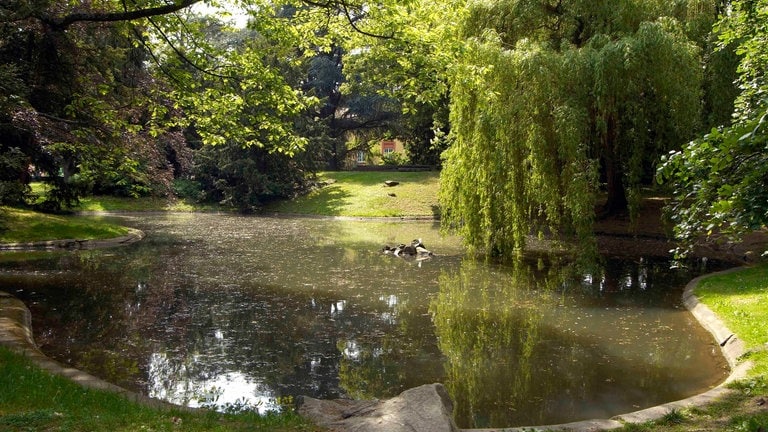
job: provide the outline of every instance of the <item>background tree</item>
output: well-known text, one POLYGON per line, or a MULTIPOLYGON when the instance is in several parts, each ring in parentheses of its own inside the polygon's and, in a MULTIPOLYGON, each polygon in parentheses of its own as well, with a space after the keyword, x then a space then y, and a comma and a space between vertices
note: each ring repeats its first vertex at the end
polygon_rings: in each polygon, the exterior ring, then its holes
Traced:
POLYGON ((358 56, 358 49, 347 41, 357 37, 368 39, 387 39, 391 36, 374 34, 369 26, 377 21, 384 12, 343 3, 322 3, 323 8, 311 7, 319 4, 297 4, 281 7, 278 15, 287 22, 280 29, 293 28, 300 36, 312 35, 304 40, 285 38, 278 38, 289 45, 303 50, 306 60, 300 88, 307 94, 318 98, 321 103, 304 112, 305 120, 302 125, 315 155, 326 161, 329 169, 341 169, 347 161, 349 151, 368 150, 369 136, 372 140, 383 137, 399 121, 400 109, 398 102, 386 94, 367 91, 360 91, 359 87, 350 87, 350 83, 358 83, 359 77, 347 70, 346 62, 358 56), (354 138, 360 145, 354 147, 349 144, 354 138))
POLYGON ((440 154, 448 147, 448 104, 449 96, 447 71, 460 47, 460 42, 455 37, 457 22, 465 6, 464 2, 444 1, 433 2, 417 1, 406 4, 393 4, 382 13, 367 17, 362 23, 368 26, 365 32, 353 32, 344 40, 348 51, 355 54, 347 57, 344 72, 348 79, 342 91, 364 95, 378 95, 396 103, 400 114, 390 119, 384 127, 390 134, 403 140, 411 162, 416 164, 441 165, 440 154))
POLYGON ((504 253, 524 247, 526 234, 548 232, 574 233, 586 245, 591 234, 596 196, 604 191, 603 215, 638 209, 640 186, 651 179, 655 162, 667 150, 677 148, 700 129, 702 118, 703 60, 701 47, 706 45, 704 28, 715 21, 719 2, 695 1, 670 3, 640 1, 560 2, 519 0, 472 4, 462 25, 462 36, 468 43, 451 74, 451 127, 456 143, 446 153, 440 198, 446 224, 463 234, 469 245, 493 253, 504 253))
MULTIPOLYGON (((298 87, 296 68, 301 68, 303 59, 296 49, 270 39, 255 28, 231 28, 213 18, 192 17, 180 22, 162 23, 163 28, 181 27, 175 31, 164 33, 166 39, 150 48, 157 60, 156 71, 167 75, 173 88, 171 96, 184 113, 183 123, 195 152, 192 173, 201 191, 184 192, 199 199, 208 200, 231 206, 243 211, 253 211, 271 199, 290 196, 305 187, 311 158, 300 157, 306 152, 307 140, 297 127, 301 114, 316 102, 316 98, 304 95, 298 87), (182 37, 186 32, 196 37, 182 37)), ((273 15, 261 19, 276 19, 273 15)))
POLYGON ((143 54, 134 44, 133 34, 138 28, 130 20, 177 11, 193 3, 189 1, 125 10, 109 3, 96 5, 87 2, 70 5, 20 2, 3 2, 0 26, 0 55, 5 66, 0 77, 5 92, 0 114, 0 147, 4 151, 24 154, 27 160, 17 169, 20 182, 25 185, 29 182, 28 172, 32 167, 45 174, 44 178, 52 187, 42 207, 54 210, 74 203, 81 194, 96 183, 131 194, 142 192, 167 190, 172 175, 164 157, 168 149, 180 149, 179 131, 165 126, 161 120, 174 114, 164 97, 162 85, 143 69, 143 54))
MULTIPOLYGON (((304 58, 300 53, 277 52, 278 45, 267 43, 265 37, 202 20, 187 8, 197 0, 183 0, 175 3, 149 2, 134 5, 113 3, 66 5, 17 2, 3 3, 2 41, 0 53, 7 65, 0 73, 3 88, 10 89, 3 101, 0 125, 4 130, 2 148, 27 157, 5 158, 3 180, 19 178, 19 186, 3 201, 22 200, 28 180, 27 169, 33 165, 53 185, 46 208, 56 209, 73 204, 79 195, 91 191, 133 195, 169 192, 171 180, 188 170, 192 161, 185 137, 208 144, 259 148, 253 154, 290 158, 302 153, 307 141, 296 130, 297 115, 313 103, 313 97, 306 97, 282 74, 304 58)), ((248 2, 255 9, 254 16, 274 25, 274 18, 260 11, 271 9, 248 2)), ((239 153, 224 150, 217 159, 224 163, 220 156, 239 153)), ((254 185, 261 192, 275 189, 254 185)), ((291 185, 296 174, 285 175, 291 185)))
POLYGON ((692 141, 682 149, 671 152, 659 169, 659 179, 668 183, 674 188, 674 199, 668 207, 675 225, 675 235, 685 242, 677 252, 684 256, 699 239, 737 241, 746 233, 763 228, 768 224, 768 136, 766 129, 768 118, 768 103, 765 71, 768 66, 768 51, 765 40, 768 29, 768 2, 762 1, 735 1, 716 26, 720 42, 720 50, 728 52, 734 46, 740 59, 738 84, 740 93, 736 101, 732 122, 714 128, 701 138, 692 141))

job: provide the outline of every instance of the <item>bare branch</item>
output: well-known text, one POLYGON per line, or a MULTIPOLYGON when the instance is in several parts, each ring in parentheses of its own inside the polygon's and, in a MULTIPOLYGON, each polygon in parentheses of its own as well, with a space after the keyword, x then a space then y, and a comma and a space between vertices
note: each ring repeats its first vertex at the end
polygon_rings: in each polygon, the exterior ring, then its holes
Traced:
POLYGON ((380 35, 368 32, 361 29, 356 25, 355 20, 351 15, 346 4, 342 3, 342 7, 349 24, 355 31, 361 34, 371 37, 383 39, 394 39, 394 32, 389 35, 380 35))
POLYGON ((342 11, 351 27, 358 33, 371 37, 382 39, 395 39, 394 32, 389 35, 383 35, 371 33, 363 30, 358 27, 356 23, 357 19, 350 14, 349 7, 360 7, 358 6, 354 6, 343 0, 329 0, 325 1, 309 0, 301 0, 306 4, 313 6, 330 10, 334 8, 342 11))
POLYGON ((50 26, 56 30, 64 30, 73 23, 86 21, 89 22, 112 22, 129 21, 163 15, 169 14, 181 10, 201 1, 202 0, 179 0, 179 1, 161 6, 120 12, 92 12, 72 13, 59 18, 54 18, 46 16, 39 16, 38 19, 50 26))

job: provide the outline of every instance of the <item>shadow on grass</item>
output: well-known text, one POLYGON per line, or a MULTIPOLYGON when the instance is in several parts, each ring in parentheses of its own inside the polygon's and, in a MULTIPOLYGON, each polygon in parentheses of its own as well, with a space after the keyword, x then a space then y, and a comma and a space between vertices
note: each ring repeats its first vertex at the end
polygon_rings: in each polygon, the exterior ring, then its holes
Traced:
POLYGON ((342 171, 338 172, 327 172, 324 176, 349 184, 356 184, 366 186, 381 184, 386 180, 390 180, 402 182, 414 182, 418 183, 432 181, 439 177, 439 172, 435 171, 405 172, 393 171, 342 171))
POLYGON ((352 194, 335 185, 331 185, 325 187, 310 197, 303 198, 301 204, 291 201, 281 203, 276 209, 282 212, 305 214, 336 215, 341 215, 349 199, 352 198, 352 194))
POLYGON ((431 208, 432 214, 434 219, 439 220, 441 216, 441 210, 439 206, 440 205, 432 205, 431 208))

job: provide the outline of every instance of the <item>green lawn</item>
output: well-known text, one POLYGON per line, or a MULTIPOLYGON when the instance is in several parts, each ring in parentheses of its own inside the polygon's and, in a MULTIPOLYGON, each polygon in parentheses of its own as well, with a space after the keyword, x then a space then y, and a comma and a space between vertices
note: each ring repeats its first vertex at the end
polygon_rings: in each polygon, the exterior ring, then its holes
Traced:
POLYGON ((0 207, 0 213, 3 217, 4 228, 0 233, 0 243, 11 243, 66 239, 83 239, 87 240, 112 238, 124 235, 128 232, 127 228, 106 222, 97 217, 79 216, 60 216, 7 207, 0 207))
POLYGON ((374 171, 355 171, 351 172, 321 172, 320 179, 331 183, 295 200, 277 202, 267 207, 267 211, 292 214, 308 214, 330 216, 370 217, 434 217, 439 215, 437 196, 439 184, 439 172, 433 171, 422 172, 374 171), (399 182, 397 186, 389 187, 384 184, 388 180, 399 182))
POLYGON ((26 359, 0 346, 0 431, 68 431, 72 432, 99 431, 121 432, 152 431, 311 431, 319 430, 297 415, 290 412, 278 415, 260 415, 250 412, 235 414, 223 414, 206 411, 191 412, 183 410, 150 408, 127 400, 119 395, 109 392, 86 389, 68 379, 50 374, 30 364, 26 359))
POLYGON ((94 212, 101 212, 118 211, 122 212, 163 211, 186 212, 201 211, 216 211, 224 209, 215 204, 205 204, 195 203, 189 200, 148 197, 133 198, 106 196, 92 196, 81 199, 80 204, 75 210, 79 211, 94 212))
MULTIPOLYGON (((123 212, 134 211, 138 212, 145 211, 176 211, 183 212, 213 210, 220 210, 219 206, 212 204, 200 204, 184 199, 172 199, 156 197, 141 197, 137 198, 100 195, 94 195, 81 198, 79 206, 73 209, 74 211, 101 212, 118 211, 123 212)), ((48 185, 40 182, 34 182, 30 184, 33 194, 38 197, 37 201, 42 201, 48 189, 48 185)))
POLYGON ((752 372, 753 376, 768 376, 768 265, 755 267, 729 274, 712 276, 703 280, 696 290, 697 296, 704 302, 725 322, 729 329, 739 336, 745 342, 749 358, 755 362, 755 366, 752 372))

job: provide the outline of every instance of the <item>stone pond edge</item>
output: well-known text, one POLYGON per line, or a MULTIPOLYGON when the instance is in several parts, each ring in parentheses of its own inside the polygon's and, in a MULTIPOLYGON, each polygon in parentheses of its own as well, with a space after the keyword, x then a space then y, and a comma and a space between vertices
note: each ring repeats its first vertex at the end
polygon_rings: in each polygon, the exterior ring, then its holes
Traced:
MULTIPOLYGON (((703 393, 680 400, 617 416, 610 419, 597 419, 554 425, 503 428, 461 429, 465 432, 508 432, 563 431, 581 432, 609 430, 622 427, 627 423, 642 423, 658 419, 672 411, 711 403, 734 391, 726 386, 732 382, 744 378, 753 364, 748 361, 738 361, 745 351, 744 342, 736 335, 705 305, 701 303, 694 293, 695 288, 702 279, 710 276, 726 274, 742 270, 744 266, 700 276, 690 281, 684 289, 683 300, 685 306, 706 330, 713 335, 730 367, 731 373, 723 383, 703 393)), ((68 378, 85 387, 115 392, 132 401, 159 408, 170 408, 182 410, 193 409, 172 404, 132 392, 77 369, 65 366, 47 356, 38 349, 33 337, 30 311, 22 301, 8 293, 0 291, 0 344, 27 357, 35 364, 48 372, 68 378)), ((0 249, 59 248, 84 248, 107 247, 127 244, 143 239, 144 233, 133 229, 127 236, 113 239, 85 241, 67 240, 29 244, 0 245, 0 249)))
POLYGON ((90 249, 105 248, 130 244, 141 240, 145 237, 145 233, 140 230, 132 228, 128 228, 128 233, 122 236, 112 238, 100 239, 63 239, 31 242, 9 243, 0 243, 0 251, 44 250, 67 249, 90 249))

